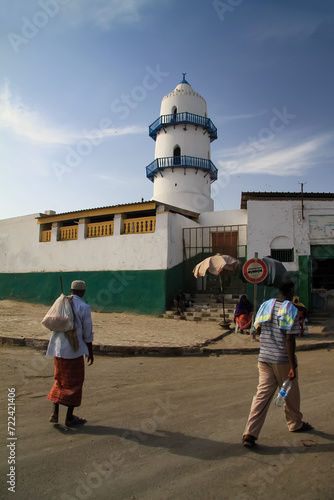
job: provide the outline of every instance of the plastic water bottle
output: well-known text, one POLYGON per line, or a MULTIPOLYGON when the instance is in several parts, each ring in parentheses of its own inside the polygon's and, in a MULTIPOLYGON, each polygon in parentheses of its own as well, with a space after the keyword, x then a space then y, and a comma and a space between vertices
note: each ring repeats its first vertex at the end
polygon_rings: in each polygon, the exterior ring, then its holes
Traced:
POLYGON ((282 407, 285 401, 287 395, 292 386, 292 382, 290 379, 286 379, 288 380, 285 380, 279 392, 274 401, 274 404, 277 406, 282 407))

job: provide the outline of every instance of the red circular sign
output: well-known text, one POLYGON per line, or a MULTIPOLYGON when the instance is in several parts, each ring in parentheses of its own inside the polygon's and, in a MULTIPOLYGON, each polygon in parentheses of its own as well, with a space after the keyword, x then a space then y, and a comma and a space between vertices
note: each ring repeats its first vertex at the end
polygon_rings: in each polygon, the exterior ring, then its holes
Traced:
POLYGON ((264 261, 258 259, 252 258, 245 263, 242 270, 243 275, 248 282, 253 283, 259 283, 263 281, 266 277, 268 273, 268 268, 264 261))

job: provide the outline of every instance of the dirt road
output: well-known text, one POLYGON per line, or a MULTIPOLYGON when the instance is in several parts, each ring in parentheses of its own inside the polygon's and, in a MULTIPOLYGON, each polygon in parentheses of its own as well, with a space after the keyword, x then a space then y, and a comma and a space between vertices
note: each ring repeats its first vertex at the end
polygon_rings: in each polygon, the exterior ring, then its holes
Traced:
MULTIPOLYGON (((1 498, 21 500, 91 499, 106 500, 152 500, 263 499, 280 500, 284 498, 328 500, 333 499, 334 483, 334 430, 333 411, 334 403, 333 380, 334 374, 333 351, 325 350, 299 353, 300 379, 303 417, 317 429, 307 434, 294 434, 288 432, 281 409, 271 406, 256 450, 248 450, 241 445, 241 437, 257 382, 257 355, 248 355, 190 358, 120 358, 96 357, 94 364, 86 370, 83 404, 77 413, 89 420, 84 427, 66 431, 48 422, 52 407, 46 396, 53 382, 53 358, 47 359, 42 352, 23 348, 2 347, 0 368, 1 382, 1 498), (15 390, 15 440, 7 433, 8 411, 8 388, 15 390), (15 495, 8 490, 10 477, 15 482, 15 495), (15 470, 10 473, 9 459, 15 458, 15 470)), ((61 420, 66 416, 62 407, 61 420)))

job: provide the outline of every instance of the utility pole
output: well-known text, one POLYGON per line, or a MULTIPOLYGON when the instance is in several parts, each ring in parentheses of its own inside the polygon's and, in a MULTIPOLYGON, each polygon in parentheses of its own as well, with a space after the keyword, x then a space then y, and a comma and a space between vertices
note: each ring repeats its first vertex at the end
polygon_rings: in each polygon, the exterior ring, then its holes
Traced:
POLYGON ((299 183, 301 186, 301 194, 302 210, 302 219, 304 219, 304 212, 303 197, 303 188, 304 184, 307 184, 307 182, 303 183, 299 182, 299 183))

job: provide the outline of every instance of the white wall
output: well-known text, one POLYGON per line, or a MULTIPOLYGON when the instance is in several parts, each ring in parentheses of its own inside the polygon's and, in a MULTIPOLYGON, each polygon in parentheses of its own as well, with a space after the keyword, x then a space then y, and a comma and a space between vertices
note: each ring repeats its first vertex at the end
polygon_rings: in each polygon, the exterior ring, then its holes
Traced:
POLYGON ((0 272, 38 272, 121 270, 143 270, 168 269, 183 261, 183 252, 182 229, 186 227, 204 227, 248 224, 248 257, 251 258, 257 251, 260 258, 270 254, 270 246, 273 239, 284 235, 292 241, 295 252, 295 263, 284 263, 288 271, 298 271, 298 255, 310 255, 310 245, 325 244, 334 244, 334 231, 325 234, 314 227, 310 236, 310 221, 320 216, 325 216, 323 220, 329 222, 334 213, 334 201, 304 201, 304 219, 302 219, 301 200, 284 200, 282 201, 248 201, 248 211, 243 209, 215 212, 205 212, 200 215, 197 223, 181 215, 168 212, 156 214, 156 233, 140 234, 133 234, 68 241, 53 241, 46 243, 39 242, 40 227, 35 219, 42 214, 35 214, 0 221, 0 272))
POLYGON ((172 108, 176 105, 178 113, 185 112, 193 113, 202 116, 206 116, 207 108, 206 102, 204 98, 194 91, 190 85, 184 84, 179 84, 174 91, 164 97, 161 104, 160 115, 172 114, 172 108))
POLYGON ((184 130, 184 124, 175 125, 175 129, 171 126, 166 127, 166 133, 162 129, 156 139, 155 154, 155 158, 168 157, 172 157, 174 153, 174 147, 178 145, 181 149, 181 155, 210 159, 210 138, 208 134, 203 134, 203 128, 201 127, 196 128, 194 125, 187 124, 186 130, 184 130))
POLYGON ((302 211, 301 200, 263 201, 250 200, 248 204, 248 257, 251 258, 257 251, 259 257, 270 255, 270 246, 273 239, 279 236, 284 236, 290 239, 294 247, 295 261, 292 263, 283 263, 288 271, 298 271, 298 255, 310 255, 310 244, 334 244, 334 238, 310 239, 310 225, 309 221, 312 215, 329 215, 334 213, 334 201, 328 201, 304 200, 304 218, 302 218, 302 211))
POLYGON ((154 192, 153 199, 163 203, 196 212, 200 212, 213 209, 213 201, 210 196, 211 188, 210 177, 200 170, 197 171, 188 167, 184 176, 184 168, 175 168, 173 173, 171 169, 167 169, 162 172, 163 176, 162 178, 159 173, 154 180, 154 192))
POLYGON ((37 223, 36 217, 41 214, 35 214, 27 216, 4 220, 0 221, 0 272, 37 272, 76 271, 83 270, 87 271, 102 270, 143 270, 166 269, 168 248, 167 234, 168 222, 166 218, 160 215, 156 216, 156 233, 138 234, 127 234, 116 236, 81 239, 83 240, 39 242, 39 233, 40 227, 37 223))
POLYGON ((154 233, 140 234, 127 234, 116 236, 80 239, 71 241, 52 241, 44 243, 38 241, 40 228, 35 218, 42 214, 37 214, 9 219, 0 221, 0 272, 6 273, 23 272, 48 272, 122 270, 153 270, 170 268, 182 262, 183 258, 182 228, 198 225, 184 216, 167 212, 156 215, 156 229, 154 233))
POLYGON ((183 262, 183 228, 198 227, 199 225, 195 222, 189 219, 178 214, 168 213, 168 218, 169 220, 168 225, 169 229, 168 234, 168 268, 171 268, 180 263, 183 262))
POLYGON ((204 227, 213 226, 238 225, 242 225, 247 224, 247 209, 237 209, 235 210, 230 210, 213 212, 209 212, 201 213, 198 219, 199 224, 204 227))
MULTIPOLYGON (((37 213, 30 215, 2 220, 0 222, 0 272, 30 272, 34 270, 42 270, 43 266, 40 256, 40 246, 45 244, 39 243, 39 227, 36 218, 42 214, 37 213)), ((44 266, 49 257, 49 252, 46 252, 45 258, 43 256, 44 266)))

